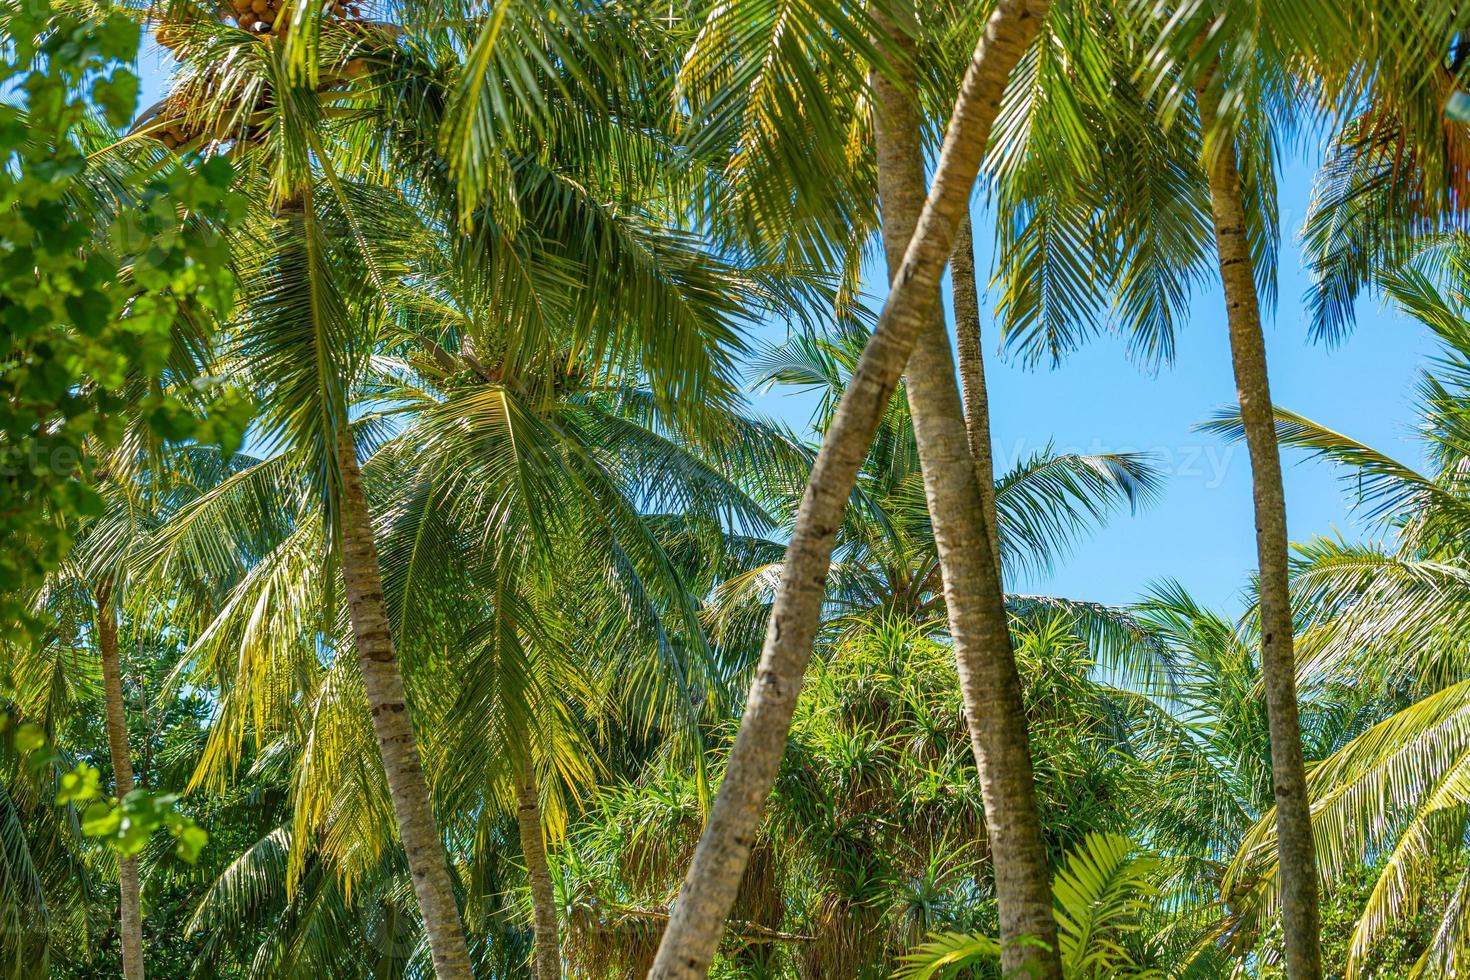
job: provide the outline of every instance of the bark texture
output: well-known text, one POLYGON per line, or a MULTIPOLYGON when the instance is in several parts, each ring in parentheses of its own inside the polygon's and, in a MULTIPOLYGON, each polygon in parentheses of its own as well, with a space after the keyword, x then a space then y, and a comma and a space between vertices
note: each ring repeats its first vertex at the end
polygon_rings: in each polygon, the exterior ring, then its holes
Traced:
POLYGON ((956 333, 956 349, 968 440, 975 465, 987 531, 992 542, 998 577, 1003 581, 996 506, 994 453, 989 421, 988 397, 982 348, 978 280, 975 267, 972 220, 967 210, 958 228, 950 270, 956 333))
MULTIPOLYGON (((102 669, 105 706, 105 720, 115 784, 114 793, 120 800, 134 789, 134 779, 126 721, 119 656, 117 614, 112 601, 113 586, 111 581, 105 581, 95 588, 97 623, 97 639, 102 669)), ((123 974, 126 980, 144 980, 144 969, 140 883, 137 858, 119 859, 120 921, 123 974)))
MULTIPOLYGON (((906 368, 906 386, 941 569, 948 618, 972 749, 978 769, 993 862, 1002 946, 1002 969, 1007 975, 1061 979, 1048 861, 1037 808, 1022 689, 1014 657, 995 549, 959 391, 941 305, 936 301, 906 368)), ((874 71, 871 77, 874 100, 878 183, 884 245, 891 277, 899 273, 903 249, 911 238, 924 205, 925 183, 922 134, 914 76, 890 78, 874 71)), ((893 23, 878 15, 890 43, 914 57, 914 25, 893 23)), ((910 6, 894 15, 913 17, 910 6)), ((988 425, 988 417, 970 422, 988 425)))
POLYGON ((922 330, 928 323, 961 214, 965 211, 1008 76, 1039 29, 1049 5, 1047 0, 1001 0, 987 23, 960 90, 925 207, 876 326, 825 435, 797 515, 755 677, 725 775, 649 976, 661 980, 702 977, 707 973, 738 889, 764 806, 776 776, 819 618, 834 540, 849 495, 881 415, 922 330))
POLYGON ((344 434, 337 447, 341 486, 342 561, 345 592, 360 668, 397 824, 429 942, 436 976, 441 980, 472 980, 473 976, 443 844, 438 831, 406 701, 403 681, 389 627, 369 509, 359 466, 350 436, 344 434))
POLYGON ((546 853, 542 814, 534 768, 528 759, 522 768, 516 785, 517 820, 521 844, 530 882, 534 937, 534 975, 537 980, 561 980, 560 950, 555 892, 546 853))
MULTIPOLYGON (((1233 135, 1224 130, 1207 137, 1209 185, 1218 261, 1226 302, 1233 367, 1241 415, 1251 463, 1259 573, 1262 668, 1268 713, 1287 975, 1294 980, 1319 980, 1322 976, 1317 871, 1301 739, 1288 572, 1288 543, 1283 483, 1269 387, 1267 362, 1233 135)), ((1219 105, 1216 91, 1207 85, 1200 92, 1200 115, 1207 132, 1216 128, 1219 105)))

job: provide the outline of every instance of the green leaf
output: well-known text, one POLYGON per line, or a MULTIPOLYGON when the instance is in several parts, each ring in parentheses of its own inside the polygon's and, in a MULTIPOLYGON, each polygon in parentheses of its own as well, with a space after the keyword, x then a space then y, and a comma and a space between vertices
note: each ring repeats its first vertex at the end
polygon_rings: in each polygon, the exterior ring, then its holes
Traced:
POLYGON ((24 753, 38 749, 46 745, 47 741, 43 729, 35 723, 24 723, 17 728, 14 737, 14 744, 17 751, 24 753))
POLYGON ((207 832, 196 824, 190 821, 175 832, 176 842, 175 852, 181 859, 191 864, 195 863, 209 839, 207 832))
POLYGON ((110 77, 94 82, 92 93, 93 100, 101 107, 108 122, 115 127, 121 128, 129 123, 135 111, 139 92, 139 79, 127 70, 119 68, 110 77))
POLYGON ((73 771, 63 774, 60 781, 55 801, 57 805, 73 804, 78 805, 89 803, 102 797, 100 785, 100 775, 97 769, 85 763, 79 763, 73 771))
POLYGON ((84 836, 104 838, 115 836, 122 821, 121 808, 114 807, 103 801, 97 801, 88 806, 82 816, 81 829, 84 836))

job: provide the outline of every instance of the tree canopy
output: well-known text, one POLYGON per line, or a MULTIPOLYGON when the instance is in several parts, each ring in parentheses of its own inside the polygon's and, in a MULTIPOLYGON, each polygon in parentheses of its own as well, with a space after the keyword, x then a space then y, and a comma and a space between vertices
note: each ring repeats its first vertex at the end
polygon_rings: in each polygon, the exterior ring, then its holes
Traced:
POLYGON ((1470 243, 1466 223, 1470 10, 1444 2, 1054 0, 419 3, 415 0, 3 0, 0 15, 0 975, 30 977, 776 978, 1457 977, 1470 962, 1470 243), (1258 553, 1237 608, 1210 608, 1184 582, 1157 577, 1126 604, 1020 589, 1065 566, 1078 542, 1168 498, 1167 469, 1149 453, 1037 450, 995 466, 985 358, 1054 365, 1109 331, 1146 372, 1166 371, 1219 284, 1239 402, 1198 423, 1203 434, 1248 448, 1258 553), (1401 461, 1272 401, 1261 321, 1298 298, 1277 296, 1284 235, 1302 248, 1309 338, 1342 342, 1368 296, 1392 305, 1439 348, 1410 393, 1423 459, 1401 461), (1334 467, 1364 523, 1360 540, 1286 524, 1284 457, 1334 467), (1301 159, 1320 164, 1299 229, 1279 202, 1301 159))

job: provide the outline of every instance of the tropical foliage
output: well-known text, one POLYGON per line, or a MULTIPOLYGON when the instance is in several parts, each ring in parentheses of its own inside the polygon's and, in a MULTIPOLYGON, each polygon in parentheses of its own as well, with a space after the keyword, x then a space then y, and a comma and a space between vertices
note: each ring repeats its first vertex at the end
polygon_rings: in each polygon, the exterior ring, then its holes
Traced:
POLYGON ((1138 0, 497 3, 13 0, 0 10, 0 974, 13 977, 672 978, 859 980, 977 977, 1463 976, 1470 964, 1470 258, 1466 128, 1443 110, 1470 82, 1462 5, 1376 1, 1159 4, 1138 0), (970 234, 993 221, 994 348, 1029 364, 1060 361, 1098 332, 1115 331, 1145 368, 1165 370, 1205 285, 1223 283, 1241 402, 1203 428, 1249 444, 1261 554, 1234 607, 1211 609, 1177 581, 1142 582, 1126 606, 1036 591, 1086 537, 1167 495, 1167 476, 1149 454, 1037 451, 994 468, 970 234), (1328 146, 1302 233, 1313 335, 1344 338, 1361 294, 1384 297, 1442 348, 1413 391, 1424 460, 1403 462, 1270 402, 1260 318, 1275 309, 1285 175, 1304 132, 1328 146), (1286 537, 1280 449, 1339 466, 1368 538, 1286 537), (139 47, 171 61, 164 80, 139 71, 139 47), (937 288, 957 239, 951 291, 937 288))

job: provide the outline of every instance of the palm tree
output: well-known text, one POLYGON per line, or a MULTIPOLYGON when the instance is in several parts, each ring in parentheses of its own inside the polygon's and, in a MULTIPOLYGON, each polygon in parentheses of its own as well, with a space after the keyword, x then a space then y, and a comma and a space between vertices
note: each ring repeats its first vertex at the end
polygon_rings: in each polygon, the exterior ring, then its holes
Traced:
MULTIPOLYGON (((979 285, 975 267, 973 223, 968 212, 961 218, 950 269, 956 339, 956 358, 962 393, 968 442, 975 462, 988 534, 993 541, 999 541, 997 511, 992 483, 995 471, 994 453, 989 422, 989 401, 981 340, 982 330, 979 303, 979 285)), ((1001 548, 992 548, 997 561, 1001 560, 1001 548)))
MULTIPOLYGON (((955 370, 942 308, 936 304, 908 362, 906 387, 941 567, 945 602, 987 814, 1001 914, 1004 969, 1060 978, 1060 962, 1050 895, 1048 867, 1035 802, 1032 761, 999 572, 998 549, 980 487, 971 433, 989 419, 977 417, 978 403, 970 404, 970 429, 954 378, 955 370)), ((885 42, 898 53, 897 84, 875 69, 872 73, 875 150, 884 247, 892 286, 920 215, 925 187, 923 133, 919 118, 919 91, 914 72, 918 23, 913 8, 896 7, 877 18, 885 42)))
MULTIPOLYGON (((125 798, 135 787, 119 641, 120 622, 126 618, 129 631, 141 637, 155 612, 146 608, 154 596, 131 596, 139 560, 168 516, 228 473, 237 462, 210 449, 159 445, 136 408, 143 396, 132 386, 134 412, 128 432, 97 468, 103 513, 71 524, 75 544, 67 560, 49 575, 33 600, 36 610, 54 624, 35 651, 18 646, 8 651, 18 664, 9 695, 53 731, 70 724, 66 717, 82 710, 61 687, 38 713, 32 698, 45 690, 34 685, 61 684, 61 678, 48 672, 31 673, 49 660, 79 673, 72 683, 83 685, 93 669, 75 663, 76 650, 96 658, 103 723, 117 799, 125 798), (60 653, 64 647, 75 652, 68 658, 60 653)), ((125 855, 118 860, 120 943, 124 975, 142 976, 144 961, 139 858, 125 855)), ((201 365, 177 357, 175 378, 201 374, 201 365)), ((200 583, 173 582, 173 594, 194 591, 200 583)))
MULTIPOLYGON (((704 344, 709 335, 661 329, 698 322, 682 305, 691 295, 667 284, 630 243, 626 219, 605 208, 597 194, 641 197, 641 166, 658 160, 656 147, 640 146, 625 174, 605 169, 604 144, 582 142, 582 123, 596 120, 588 102, 556 103, 566 125, 549 121, 540 93, 577 83, 598 90, 570 57, 553 66, 529 52, 596 28, 595 16, 569 21, 529 5, 517 7, 512 31, 499 41, 500 18, 420 25, 405 8, 403 28, 425 31, 422 46, 398 44, 393 31, 343 14, 280 25, 286 44, 263 43, 256 24, 242 34, 201 15, 170 24, 170 39, 186 68, 152 130, 177 139, 226 139, 243 168, 264 178, 258 198, 272 205, 239 241, 245 297, 240 328, 226 337, 230 353, 266 395, 261 437, 285 449, 321 498, 328 576, 340 569, 351 634, 398 825, 440 976, 468 976, 469 961, 405 695, 371 527, 373 518, 348 420, 357 383, 394 310, 386 291, 403 259, 405 223, 387 188, 402 188, 442 227, 469 229, 451 248, 501 303, 494 313, 512 327, 503 340, 511 364, 546 347, 550 316, 572 327, 549 342, 635 360, 653 373, 656 396, 671 405, 697 391, 717 402, 719 345, 729 339, 727 324, 715 323, 716 345, 704 344), (547 167, 542 151, 521 149, 530 133, 539 142, 548 130, 566 134, 547 167), (532 216, 543 221, 540 253, 516 229, 532 216), (509 90, 521 92, 520 113, 495 112, 509 90), (602 237, 600 255, 582 254, 588 231, 602 237), (543 87, 530 94, 521 88, 528 66, 543 87), (468 158, 457 148, 462 141, 492 153, 468 158), (364 182, 346 172, 365 163, 371 176, 364 182), (580 283, 564 271, 572 266, 591 271, 580 283), (563 177, 568 168, 581 168, 579 185, 563 177), (517 198, 505 197, 508 176, 519 187, 517 198)), ((463 353, 471 363, 496 356, 473 339, 463 353)))
MULTIPOLYGON (((544 766, 570 784, 589 784, 597 775, 584 726, 618 723, 657 729, 675 754, 702 771, 701 715, 728 700, 723 687, 730 673, 707 644, 693 598, 697 582, 671 555, 676 545, 705 552, 710 535, 729 523, 749 531, 774 527, 762 508, 704 458, 758 459, 773 470, 799 473, 806 459, 755 425, 708 409, 682 411, 704 434, 693 444, 677 435, 680 419, 663 412, 653 392, 629 378, 597 375, 595 364, 580 368, 565 355, 523 367, 531 378, 544 371, 557 376, 551 398, 526 398, 509 359, 458 373, 422 354, 412 362, 432 385, 412 390, 400 382, 393 398, 420 403, 419 417, 388 449, 403 459, 394 476, 404 481, 387 538, 393 605, 408 634, 427 640, 426 620, 448 595, 463 590, 464 611, 488 599, 493 635, 500 637, 494 661, 477 666, 448 723, 459 765, 498 743, 509 747, 518 827, 532 885, 539 972, 560 975, 555 903, 542 834, 555 822, 543 818, 544 766), (445 568, 463 568, 461 582, 446 590, 445 568)), ((500 768, 493 758, 448 781, 451 803, 458 783, 471 795, 460 808, 474 809, 473 790, 492 782, 500 768)), ((733 278, 708 295, 733 297, 741 290, 733 278)), ((450 321, 440 314, 429 337, 443 340, 450 321)), ((466 315, 458 329, 473 329, 473 318, 466 315)))
MULTIPOLYGON (((932 186, 880 317, 817 457, 791 538, 765 645, 726 774, 650 976, 663 978, 699 976, 708 966, 722 934, 722 922, 734 900, 764 800, 775 777, 795 701, 817 627, 834 536, 865 451, 899 376, 928 324, 961 211, 965 210, 1000 96, 1011 71, 1044 18, 1049 4, 1042 2, 1001 3, 992 14, 959 91, 932 186)), ((706 27, 711 36, 750 29, 745 11, 722 7, 721 17, 706 27)), ((820 17, 850 25, 837 30, 839 37, 863 39, 872 32, 855 26, 844 11, 821 11, 820 17)), ((752 138, 759 141, 779 125, 781 109, 763 104, 766 130, 752 138)), ((782 42, 782 57, 801 62, 808 57, 801 40, 794 51, 782 42)), ((963 444, 966 477, 973 486, 973 464, 963 444)), ((757 89, 756 100, 780 99, 779 92, 757 89)), ((984 552, 984 574, 994 574, 994 559, 984 552)), ((737 68, 734 91, 749 91, 737 68)), ((811 70, 809 65, 793 65, 793 78, 811 70)), ((782 11, 754 11, 758 19, 782 11)), ((695 72, 709 58, 693 58, 695 72)), ((992 634, 994 650, 1005 637, 992 634)))
MULTIPOLYGON (((370 412, 355 424, 362 433, 398 433, 366 463, 363 490, 378 518, 389 632, 400 637, 432 704, 454 674, 425 666, 447 654, 470 681, 448 710, 428 751, 456 761, 441 783, 441 813, 495 815, 496 784, 513 788, 534 894, 539 969, 557 970, 555 911, 544 866, 545 793, 557 778, 589 779, 591 752, 569 731, 563 692, 582 692, 590 665, 568 666, 568 655, 596 659, 641 642, 651 662, 624 656, 621 671, 603 664, 667 730, 687 726, 680 713, 698 715, 701 682, 719 688, 722 670, 709 659, 688 595, 642 509, 665 501, 693 527, 733 520, 770 526, 759 507, 692 452, 685 430, 705 449, 799 474, 808 458, 719 413, 729 387, 721 378, 735 312, 751 287, 682 237, 637 214, 617 214, 574 188, 589 183, 570 158, 560 170, 531 167, 518 199, 542 222, 514 260, 531 278, 540 322, 521 323, 481 289, 487 271, 462 259, 511 263, 457 238, 453 220, 405 229, 392 201, 373 202, 373 241, 427 257, 385 291, 384 353, 353 394, 370 412), (667 370, 650 387, 634 384, 649 353, 601 352, 577 339, 582 302, 587 313, 629 337, 662 344, 697 335, 682 364, 709 377, 705 401, 675 398, 667 370), (577 650, 570 625, 548 635, 546 618, 585 625, 588 635, 613 634, 605 649, 577 650), (599 298, 594 304, 569 291, 568 262, 586 262, 599 298), (573 595, 572 567, 585 567, 590 583, 618 582, 618 596, 573 595), (590 239, 608 243, 595 257, 580 245, 590 239), (603 623, 590 620, 591 602, 605 606, 603 623), (539 330, 536 346, 513 341, 539 330)), ((275 643, 307 644, 285 661, 298 671, 314 630, 336 636, 330 581, 306 587, 286 582, 331 562, 313 546, 323 507, 314 502, 295 514, 209 631, 211 648, 263 645, 260 674, 237 676, 229 711, 244 725, 250 699, 279 686, 268 664, 275 643), (250 622, 264 600, 278 618, 265 636, 250 622), (278 588, 290 601, 261 599, 278 588)), ((289 452, 266 462, 215 498, 182 515, 169 549, 185 560, 200 554, 206 537, 261 526, 262 514, 239 509, 253 499, 311 501, 310 472, 289 452)), ((341 781, 316 770, 297 814, 336 812, 330 790, 341 781)), ((594 692, 575 710, 592 716, 621 701, 614 693, 594 692)), ((371 200, 371 188, 343 183, 348 192, 371 200)), ((235 737, 219 727, 222 747, 235 737)))
MULTIPOLYGON (((63 568, 63 572, 81 570, 93 607, 93 636, 100 664, 104 715, 115 796, 121 800, 134 790, 134 774, 126 716, 118 642, 119 594, 126 577, 121 571, 138 547, 133 522, 139 502, 137 488, 110 491, 104 485, 104 499, 109 501, 109 511, 82 534, 76 564, 63 568)), ((123 971, 126 980, 142 980, 144 972, 141 894, 137 857, 118 858, 120 941, 123 971)), ((103 475, 104 484, 114 477, 103 475)), ((111 465, 125 462, 119 457, 111 465)))
MULTIPOLYGON (((36 771, 8 737, 0 748, 0 818, 4 845, 0 850, 5 886, 0 892, 0 912, 6 928, 0 946, 0 969, 17 978, 70 960, 71 949, 84 947, 88 940, 92 913, 111 921, 119 912, 120 891, 105 865, 100 869, 82 838, 72 809, 54 805, 56 783, 69 760, 36 771)), ((56 576, 32 598, 32 607, 44 610, 49 630, 40 635, 6 642, 0 674, 0 701, 8 721, 23 720, 37 725, 68 752, 86 740, 70 738, 88 721, 99 717, 100 673, 95 648, 80 641, 92 624, 91 599, 72 578, 56 576)))
MULTIPOLYGON (((447 371, 428 353, 403 361, 429 370, 445 390, 413 386, 400 372, 380 385, 379 396, 405 405, 417 396, 419 416, 365 467, 366 487, 386 519, 377 522, 392 630, 408 637, 409 683, 436 734, 424 749, 435 765, 440 809, 456 837, 476 840, 467 859, 482 862, 508 795, 531 882, 538 969, 558 966, 556 906, 543 844, 565 821, 565 790, 586 787, 603 774, 594 732, 613 725, 659 734, 676 760, 701 759, 704 715, 724 704, 724 668, 703 649, 702 628, 688 599, 698 580, 684 577, 669 553, 726 512, 768 530, 774 526, 747 497, 684 447, 639 422, 653 400, 644 392, 586 378, 563 389, 557 404, 536 408, 510 385, 447 371), (638 508, 661 498, 680 507, 670 515, 644 515, 638 508), (549 536, 540 555, 533 528, 549 536), (673 537, 662 525, 676 515, 673 537)), ((343 686, 345 657, 323 674, 308 638, 318 629, 341 630, 314 578, 317 516, 303 512, 290 525, 205 631, 187 675, 198 683, 221 677, 221 712, 200 774, 212 781, 226 776, 261 698, 268 713, 257 741, 288 737, 296 699, 273 695, 317 675, 300 696, 314 705, 297 770, 293 839, 329 841, 315 849, 349 868, 380 847, 365 839, 377 787, 364 784, 351 761, 365 733, 343 686)), ((165 546, 173 564, 233 525, 259 526, 249 500, 304 499, 298 489, 251 494, 248 483, 272 478, 269 460, 221 494, 183 513, 165 546)), ((742 453, 751 451, 753 428, 741 435, 742 453)))
MULTIPOLYGON (((358 662, 402 844, 408 860, 439 978, 468 978, 472 975, 447 861, 432 810, 383 599, 378 562, 356 446, 348 428, 349 392, 376 327, 371 314, 374 296, 354 284, 382 281, 376 255, 367 247, 356 203, 347 196, 329 147, 325 109, 341 92, 322 93, 288 63, 287 51, 254 35, 223 28, 214 18, 194 11, 176 26, 188 34, 177 50, 186 67, 165 104, 163 123, 148 122, 146 133, 167 125, 163 139, 180 130, 191 140, 205 134, 232 141, 237 166, 254 177, 257 212, 235 242, 237 273, 243 286, 237 323, 227 334, 228 356, 261 371, 249 377, 264 395, 261 429, 312 474, 311 490, 327 503, 319 531, 329 542, 330 567, 340 568, 358 662)), ((338 37, 332 56, 353 48, 353 41, 338 37)))
POLYGON ((1217 258, 1225 295, 1237 395, 1251 461, 1258 558, 1263 682, 1266 689, 1277 822, 1277 839, 1283 886, 1282 913, 1290 974, 1309 980, 1322 976, 1315 848, 1312 834, 1295 676, 1294 629, 1288 575, 1288 534, 1279 449, 1275 437, 1266 357, 1242 179, 1237 161, 1236 130, 1220 120, 1220 92, 1212 81, 1200 82, 1198 105, 1201 127, 1205 129, 1206 162, 1217 258))
POLYGON ((1321 331, 1340 328, 1365 269, 1403 240, 1384 216, 1401 214, 1408 225, 1450 207, 1463 153, 1439 113, 1454 72, 1423 53, 1451 43, 1456 15, 1445 7, 1367 3, 1217 8, 1201 2, 1174 9, 1080 4, 1068 30, 1056 32, 1054 54, 1036 58, 993 155, 1004 217, 1000 221, 1006 331, 1025 341, 1033 356, 1057 356, 1098 324, 1096 298, 1111 293, 1116 317, 1151 361, 1170 357, 1172 328, 1213 244, 1226 301, 1238 395, 1251 457, 1266 650, 1264 664, 1272 731, 1283 870, 1285 931, 1293 976, 1320 976, 1314 864, 1296 700, 1284 509, 1260 322, 1262 305, 1274 302, 1276 144, 1318 105, 1361 114, 1338 133, 1338 150, 1308 228, 1321 278, 1315 300, 1321 331), (1407 153, 1425 162, 1425 173, 1398 165, 1407 153), (1414 207, 1386 209, 1382 206, 1394 193, 1414 207))
MULTIPOLYGON (((1400 4, 1368 1, 1347 6, 1349 27, 1360 40, 1361 58, 1374 68, 1349 77, 1345 86, 1352 111, 1333 132, 1302 227, 1302 243, 1312 280, 1307 293, 1313 338, 1337 343, 1354 328, 1356 302, 1366 292, 1376 291, 1378 272, 1401 265, 1438 239, 1464 229, 1470 201, 1465 192, 1470 173, 1470 137, 1464 125, 1446 118, 1446 103, 1467 82, 1467 48, 1464 42, 1463 12, 1451 4, 1400 4)), ((1330 51, 1331 41, 1308 35, 1314 61, 1330 63, 1344 53, 1330 51)))
MULTIPOLYGON (((1258 288, 1274 294, 1260 237, 1275 231, 1268 186, 1274 154, 1272 129, 1289 125, 1291 113, 1311 87, 1350 104, 1371 74, 1368 115, 1386 110, 1402 125, 1397 138, 1430 164, 1429 179, 1437 183, 1459 170, 1461 156, 1453 140, 1447 154, 1441 125, 1425 124, 1425 104, 1445 81, 1437 65, 1408 67, 1423 58, 1420 30, 1437 21, 1435 14, 1371 4, 1319 10, 1307 5, 1263 21, 1249 15, 1219 17, 1201 6, 1171 20, 1168 30, 1176 47, 1190 46, 1192 64, 1186 73, 1194 88, 1219 272, 1225 295, 1241 425, 1251 460, 1259 571, 1258 595, 1262 634, 1262 668, 1270 726, 1281 910, 1288 969, 1293 978, 1322 976, 1315 846, 1299 716, 1284 493, 1262 331, 1258 288), (1323 24, 1345 29, 1341 37, 1356 37, 1363 26, 1385 20, 1402 25, 1384 30, 1365 51, 1322 52, 1323 24)), ((1424 194, 1431 212, 1451 199, 1438 187, 1424 194)))
MULTIPOLYGON (((1366 854, 1382 855, 1384 860, 1353 933, 1348 954, 1349 973, 1361 966, 1375 945, 1419 899, 1412 882, 1434 853, 1457 846, 1465 827, 1458 786, 1463 778, 1465 701, 1463 623, 1464 509, 1462 419, 1470 354, 1470 323, 1462 297, 1445 293, 1435 279, 1443 273, 1457 283, 1467 275, 1460 244, 1429 251, 1411 266, 1381 272, 1375 286, 1433 331, 1446 350, 1439 369, 1425 372, 1420 384, 1422 430, 1433 469, 1427 474, 1301 416, 1277 409, 1276 426, 1280 441, 1345 467, 1345 482, 1358 495, 1366 515, 1391 536, 1381 544, 1354 545, 1321 538, 1299 547, 1294 582, 1304 617, 1302 676, 1315 682, 1362 684, 1399 710, 1365 730, 1314 767, 1309 780, 1313 815, 1321 843, 1321 881, 1329 887, 1366 854)), ((1247 895, 1254 881, 1269 908, 1280 872, 1270 858, 1272 831, 1269 814, 1247 834, 1226 884, 1247 895)), ((1462 877, 1418 969, 1449 976, 1463 965, 1464 931, 1459 913, 1466 883, 1462 877)), ((1236 435, 1240 423, 1227 417, 1216 427, 1236 435)))
POLYGON ((1241 8, 1222 12, 1202 2, 1166 12, 1088 4, 1028 70, 993 155, 1002 210, 1000 247, 1006 332, 1027 345, 1031 357, 1058 356, 1098 325, 1098 299, 1110 295, 1119 325, 1132 334, 1135 349, 1156 362, 1171 356, 1173 327, 1213 245, 1217 273, 1224 288, 1237 392, 1252 462, 1264 654, 1285 894, 1282 914, 1293 976, 1320 976, 1316 882, 1295 680, 1284 499, 1272 420, 1261 321, 1261 297, 1273 302, 1276 232, 1274 169, 1280 137, 1305 113, 1305 94, 1313 87, 1336 99, 1347 84, 1343 79, 1379 51, 1334 53, 1314 38, 1322 24, 1337 29, 1352 16, 1310 4, 1257 17, 1241 8))
MULTIPOLYGON (((124 707, 118 648, 117 610, 113 603, 114 580, 105 579, 94 588, 97 645, 101 661, 107 734, 113 770, 115 796, 121 799, 133 791, 134 779, 124 707)), ((119 858, 120 916, 123 973, 127 980, 141 980, 144 975, 143 964, 141 899, 137 859, 133 857, 119 858)))

